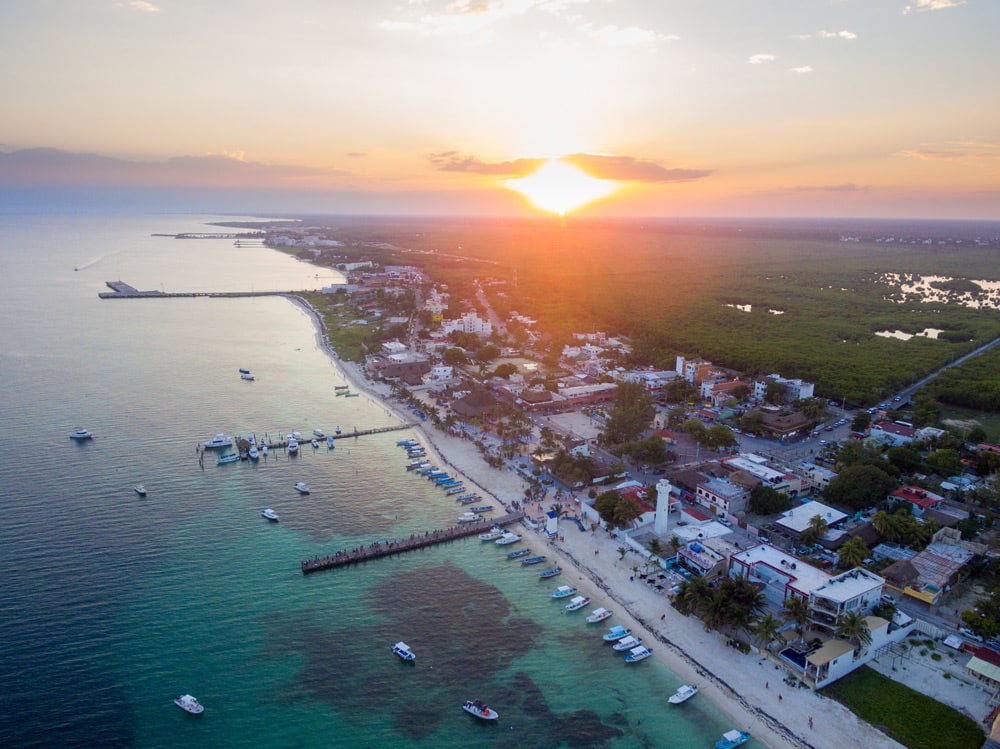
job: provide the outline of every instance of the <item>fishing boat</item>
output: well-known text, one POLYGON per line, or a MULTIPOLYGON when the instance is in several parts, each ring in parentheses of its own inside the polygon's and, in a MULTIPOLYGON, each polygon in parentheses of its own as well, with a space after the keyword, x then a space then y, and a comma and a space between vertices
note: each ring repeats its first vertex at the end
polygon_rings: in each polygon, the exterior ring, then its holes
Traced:
POLYGON ((211 439, 202 443, 203 447, 207 449, 223 448, 232 446, 233 443, 232 438, 227 437, 224 433, 217 434, 211 439))
POLYGON ((562 567, 557 566, 542 571, 538 573, 540 578, 546 579, 554 577, 560 575, 562 572, 562 567))
POLYGON ((232 463, 239 461, 239 457, 238 453, 226 453, 218 457, 217 461, 217 465, 221 465, 225 464, 232 463))
POLYGON ((521 536, 517 533, 506 532, 494 541, 498 545, 509 545, 517 542, 521 540, 521 536))
POLYGON ((576 587, 563 585, 556 588, 550 596, 554 599, 564 598, 575 594, 577 591, 576 587))
POLYGON ((456 499, 463 505, 469 505, 478 500, 479 499, 478 495, 473 497, 471 497, 464 499, 456 499))
POLYGON ((357 397, 361 394, 358 393, 350 392, 345 392, 345 397, 357 397))
POLYGON ((590 599, 585 596, 576 596, 565 606, 566 610, 570 612, 581 609, 590 604, 590 599))
POLYGON ((250 374, 250 370, 245 368, 239 368, 239 373, 242 374, 250 374))
POLYGON ((204 708, 198 700, 189 694, 183 694, 174 699, 174 704, 191 714, 201 714, 204 710, 204 708))
POLYGON ((341 391, 349 389, 349 385, 335 385, 334 388, 337 391, 341 391))
POLYGON ((696 686, 688 684, 684 684, 667 700, 671 704, 681 704, 694 696, 698 693, 698 689, 696 686))
POLYGON ((279 518, 278 514, 271 508, 266 508, 261 513, 262 516, 272 522, 278 522, 279 518))
POLYGON ((630 650, 628 654, 624 656, 625 663, 636 663, 649 657, 653 653, 650 649, 644 646, 639 646, 630 650))
POLYGON ((643 644, 641 638, 630 635, 620 639, 611 646, 615 651, 622 652, 628 651, 643 644))
POLYGON ((525 556, 531 553, 531 549, 526 548, 513 551, 506 553, 506 558, 510 560, 525 556))
POLYGON ((310 489, 304 482, 300 481, 293 486, 299 493, 304 495, 310 493, 310 489))
POLYGON ((467 700, 462 707, 466 712, 482 720, 497 720, 499 716, 497 712, 493 710, 480 700, 467 700))
POLYGON ((475 512, 484 513, 493 511, 493 505, 481 505, 479 506, 471 507, 469 511, 475 512))
POLYGON ((460 492, 463 488, 460 482, 459 484, 452 486, 448 487, 445 492, 445 495, 448 496, 454 495, 460 492))
POLYGON ((535 556, 529 557, 521 560, 521 566, 529 566, 541 563, 545 561, 546 557, 543 555, 539 555, 535 556))
POLYGON ((479 535, 479 539, 483 541, 488 541, 495 540, 504 535, 503 529, 498 526, 494 526, 493 528, 479 535))
POLYGON ((69 435, 71 439, 78 440, 86 440, 90 439, 94 436, 92 432, 82 428, 78 428, 69 435))
POLYGON ((585 620, 589 623, 598 623, 612 616, 612 612, 602 607, 600 607, 592 612, 585 620))
POLYGON ((396 446, 408 447, 418 445, 419 443, 418 441, 412 438, 405 438, 397 441, 396 446))
POLYGON ((457 523, 466 523, 475 522, 479 521, 483 519, 481 515, 477 513, 467 512, 457 518, 457 523))
POLYGON ((134 487, 134 491, 140 496, 144 497, 147 495, 147 491, 143 484, 139 484, 134 487))
POLYGON ((418 470, 422 468, 429 467, 429 462, 422 460, 418 459, 412 461, 405 466, 407 471, 411 471, 418 470))
POLYGON ((746 743, 751 737, 749 732, 733 729, 724 733, 721 738, 715 741, 714 746, 718 749, 733 749, 746 743))
POLYGON ((458 499, 459 501, 470 498, 477 498, 478 496, 477 494, 473 493, 469 493, 459 496, 458 499))
POLYGON ((403 660, 409 662, 414 662, 416 657, 411 648, 403 641, 399 641, 393 646, 392 651, 403 660))
POLYGON ((601 637, 606 642, 616 642, 632 634, 630 629, 621 625, 616 625, 608 629, 610 630, 601 637))

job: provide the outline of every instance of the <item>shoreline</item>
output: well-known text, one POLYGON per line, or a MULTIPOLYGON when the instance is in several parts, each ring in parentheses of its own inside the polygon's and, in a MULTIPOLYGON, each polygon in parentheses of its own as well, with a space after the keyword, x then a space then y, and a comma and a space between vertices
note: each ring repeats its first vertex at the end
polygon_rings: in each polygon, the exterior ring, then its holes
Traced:
MULTIPOLYGON (((773 662, 758 655, 744 655, 726 646, 720 633, 706 630, 699 620, 679 614, 664 596, 631 577, 634 555, 619 558, 617 541, 605 530, 581 531, 574 523, 561 523, 558 539, 549 539, 536 527, 526 524, 525 533, 532 533, 575 584, 596 603, 605 598, 619 620, 651 646, 654 657, 677 676, 698 686, 699 692, 733 723, 731 727, 749 731, 757 742, 776 749, 787 746, 802 749, 899 749, 903 746, 860 719, 847 708, 808 689, 791 688, 782 682, 786 672, 773 662)), ((490 467, 475 448, 465 440, 437 431, 419 422, 410 427, 421 436, 433 458, 462 475, 468 485, 509 511, 513 501, 523 501, 524 482, 513 472, 490 467)), ((313 318, 318 343, 349 384, 403 423, 410 423, 403 412, 368 380, 357 363, 342 360, 327 339, 325 324, 320 313, 302 297, 286 295, 313 318)), ((523 503, 525 516, 536 522, 545 509, 542 503, 523 503)), ((663 709, 684 709, 665 704, 663 709)))

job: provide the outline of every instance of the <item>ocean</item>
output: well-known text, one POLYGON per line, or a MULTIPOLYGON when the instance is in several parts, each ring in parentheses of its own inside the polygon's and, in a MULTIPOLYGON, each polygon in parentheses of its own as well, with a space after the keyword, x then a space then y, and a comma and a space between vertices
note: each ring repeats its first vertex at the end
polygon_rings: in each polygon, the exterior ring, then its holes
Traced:
POLYGON ((313 321, 300 307, 282 298, 99 300, 107 280, 171 292, 312 289, 340 281, 339 275, 264 248, 235 246, 232 240, 158 238, 154 233, 220 231, 211 215, 0 215, 0 414, 8 438, 0 462, 0 570, 0 746, 11 747, 583 747, 705 747, 732 725, 704 698, 673 709, 665 702, 682 681, 653 658, 629 667, 599 639, 605 625, 586 625, 586 611, 568 615, 548 594, 554 586, 475 537, 353 567, 302 576, 299 561, 340 549, 454 524, 457 504, 428 482, 404 470, 407 456, 395 442, 413 433, 402 431, 338 441, 335 449, 304 447, 294 459, 276 450, 260 461, 217 466, 211 452, 201 464, 196 445, 218 433, 279 437, 294 431, 367 429, 397 423, 378 402, 334 395, 344 376, 319 346, 313 321), (496 724, 479 723, 459 709, 467 698, 481 698, 501 714, 496 724), (171 703, 181 693, 193 693, 206 707, 202 716, 189 716, 171 703), (390 649, 403 639, 417 652, 416 664, 402 663, 390 649), (78 426, 94 432, 94 439, 77 443, 68 436, 78 426), (278 525, 259 516, 265 506, 280 513, 278 525), (292 487, 300 479, 312 487, 304 497, 292 487), (241 381, 238 369, 252 369, 256 381, 241 381), (149 492, 143 499, 132 488, 141 482, 149 492))

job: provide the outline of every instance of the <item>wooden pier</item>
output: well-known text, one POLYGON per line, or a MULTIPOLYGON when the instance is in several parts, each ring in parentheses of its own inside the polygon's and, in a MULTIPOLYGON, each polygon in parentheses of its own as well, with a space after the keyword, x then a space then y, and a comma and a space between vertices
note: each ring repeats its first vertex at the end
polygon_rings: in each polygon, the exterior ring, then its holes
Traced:
POLYGON ((525 515, 517 511, 497 519, 479 521, 413 535, 406 539, 375 542, 369 545, 349 550, 341 550, 332 555, 301 561, 301 569, 304 574, 398 554, 486 532, 494 525, 505 526, 521 520, 525 515))
MULTIPOLYGON (((359 430, 355 427, 351 432, 344 431, 340 434, 333 434, 325 435, 321 438, 313 435, 304 435, 296 440, 300 448, 304 445, 308 446, 314 438, 324 446, 328 436, 335 440, 359 437, 395 431, 410 429, 414 427, 414 423, 406 422, 401 424, 369 429, 359 430)), ((273 440, 265 438, 265 443, 269 449, 280 449, 287 448, 288 440, 284 439, 273 440)))

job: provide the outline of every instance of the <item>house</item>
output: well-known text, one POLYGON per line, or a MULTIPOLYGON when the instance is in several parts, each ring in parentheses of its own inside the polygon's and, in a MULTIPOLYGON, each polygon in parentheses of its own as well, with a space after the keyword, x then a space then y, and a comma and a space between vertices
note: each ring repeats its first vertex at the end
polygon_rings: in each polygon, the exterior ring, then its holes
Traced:
POLYGON ((903 594, 932 606, 938 605, 947 595, 959 579, 964 568, 974 556, 974 552, 956 543, 960 536, 954 529, 943 528, 936 534, 930 544, 911 558, 908 562, 917 573, 916 579, 910 579, 902 589, 903 594))
POLYGON ((814 517, 819 516, 826 522, 828 529, 834 528, 849 516, 845 513, 817 501, 810 501, 799 505, 785 512, 774 522, 797 537, 809 528, 814 517))
POLYGON ((796 436, 800 433, 807 431, 811 423, 808 417, 800 412, 772 412, 762 408, 760 412, 764 428, 775 438, 782 439, 796 436))
POLYGON ((837 475, 837 473, 821 466, 819 466, 807 461, 802 461, 795 466, 796 470, 801 477, 807 482, 806 488, 815 488, 823 491, 837 475))
POLYGON ((753 391, 754 397, 760 401, 764 400, 768 385, 773 384, 779 384, 785 387, 785 403, 792 403, 797 400, 804 400, 814 397, 814 384, 797 379, 786 379, 777 374, 771 374, 754 382, 753 391))
POLYGON ((717 408, 722 407, 731 400, 741 400, 734 393, 740 392, 744 389, 749 389, 748 385, 740 380, 736 379, 734 380, 715 382, 702 382, 700 391, 702 397, 707 399, 717 408))
POLYGON ((869 439, 892 446, 902 446, 913 442, 916 438, 916 430, 911 426, 900 422, 880 421, 869 428, 869 439))
POLYGON ((821 585, 811 590, 809 594, 810 621, 815 628, 831 632, 836 629, 839 617, 850 612, 868 612, 878 603, 886 580, 860 566, 832 577, 821 585))
POLYGON ((869 615, 864 619, 871 641, 865 646, 856 646, 846 639, 830 639, 806 657, 806 665, 804 671, 804 680, 815 689, 820 689, 832 683, 886 652, 895 644, 904 640, 912 633, 915 621, 904 613, 897 611, 892 623, 880 617, 869 615))
POLYGON ((700 358, 689 360, 682 356, 676 356, 675 371, 688 382, 692 384, 697 384, 708 378, 713 369, 712 363, 700 358))
POLYGON ((497 406, 498 402, 494 395, 488 390, 484 388, 477 388, 464 396, 456 400, 451 403, 451 409, 457 414, 465 418, 472 418, 483 414, 491 410, 497 406))
POLYGON ((736 472, 743 472, 754 477, 763 485, 784 493, 793 498, 797 497, 802 488, 802 482, 801 478, 793 474, 771 468, 757 456, 750 454, 722 460, 722 465, 729 470, 736 472))
POLYGON ((454 378, 454 372, 453 367, 445 365, 435 365, 428 373, 423 376, 423 380, 425 384, 437 384, 449 382, 454 378))
POLYGON ((944 497, 922 488, 913 486, 903 486, 893 491, 888 498, 889 503, 894 505, 903 502, 910 503, 911 513, 917 517, 922 517, 927 510, 938 509, 944 504, 944 497))
POLYGON ((777 608, 782 607, 787 599, 796 596, 808 600, 810 592, 827 582, 831 576, 825 572, 782 551, 768 544, 759 544, 732 555, 729 562, 729 577, 745 577, 749 582, 760 583, 766 600, 777 608))
POLYGON ((718 515, 727 515, 745 512, 749 496, 749 492, 746 488, 735 484, 726 479, 712 478, 700 483, 696 489, 694 501, 718 515))

